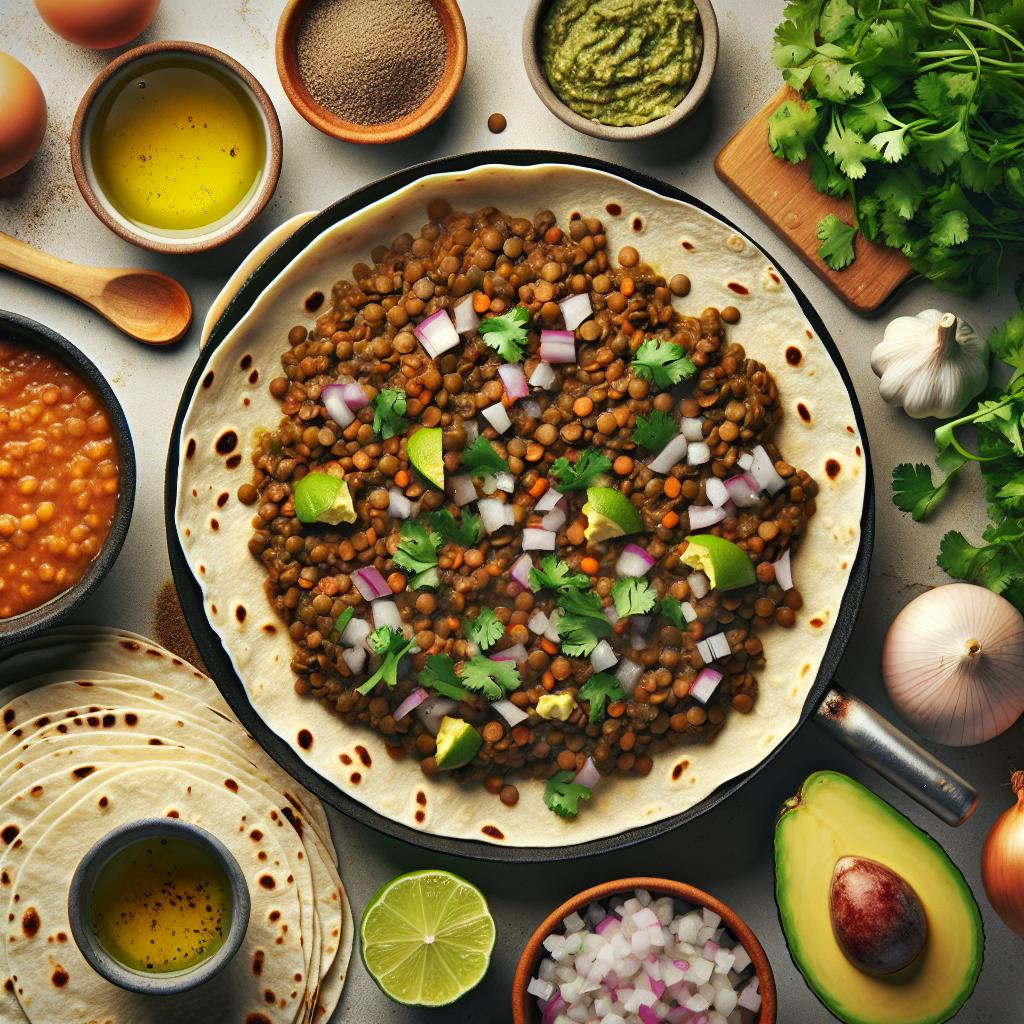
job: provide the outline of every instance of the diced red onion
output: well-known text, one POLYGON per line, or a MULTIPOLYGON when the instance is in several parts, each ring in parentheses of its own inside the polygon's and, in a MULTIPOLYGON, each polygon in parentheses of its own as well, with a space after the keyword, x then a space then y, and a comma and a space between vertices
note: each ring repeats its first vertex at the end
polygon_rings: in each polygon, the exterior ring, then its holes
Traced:
POLYGON ((681 421, 681 429, 683 434, 689 442, 703 441, 703 420, 699 418, 684 417, 681 421))
POLYGON ((511 427, 512 423, 507 411, 502 403, 498 402, 487 407, 482 410, 482 414, 492 427, 500 434, 505 432, 511 427))
POLYGON ((474 332, 479 325, 481 319, 473 307, 472 296, 468 296, 453 307, 454 319, 454 329, 459 335, 463 335, 474 332))
POLYGON ((351 575, 351 579, 364 600, 373 601, 380 598, 393 596, 393 592, 380 572, 373 566, 358 568, 351 575))
POLYGON ((546 529, 530 528, 524 528, 522 536, 522 546, 524 551, 537 550, 554 551, 556 542, 556 534, 546 529))
POLYGON ((663 1018, 653 1008, 645 1005, 638 1006, 638 1014, 644 1024, 663 1024, 663 1018))
POLYGON ((506 506, 496 499, 487 498, 479 501, 478 508, 485 531, 490 534, 498 531, 506 526, 506 506))
POLYGON ((549 487, 541 496, 537 501, 534 507, 534 511, 541 513, 549 511, 555 507, 564 496, 553 487, 549 487))
POLYGON ((549 362, 540 361, 529 379, 529 385, 546 390, 550 389, 556 378, 556 372, 553 366, 549 362))
POLYGON ((712 698, 723 677, 722 673, 708 667, 704 667, 699 672, 689 691, 688 695, 702 704, 706 705, 712 698))
POLYGON ((613 649, 607 640, 602 639, 595 647, 590 656, 591 663, 595 672, 602 672, 609 668, 618 662, 618 657, 613 649))
POLYGON ((566 329, 570 331, 574 331, 583 322, 590 317, 593 313, 589 292, 584 292, 571 295, 559 301, 558 305, 561 310, 566 329))
POLYGON ((527 623, 531 632, 542 636, 547 630, 549 623, 548 617, 542 610, 536 610, 527 623))
POLYGON ((406 699, 400 703, 393 714, 394 721, 399 721, 421 704, 429 697, 429 692, 420 686, 412 691, 406 699))
POLYGON ((367 653, 364 647, 360 646, 345 648, 342 652, 342 659, 353 674, 357 674, 363 671, 367 657, 367 653))
POLYGON ((710 589, 710 582, 706 574, 699 570, 691 573, 687 578, 688 583, 692 594, 696 599, 700 599, 707 595, 710 589))
POLYGON ((724 483, 730 498, 738 508, 747 508, 758 504, 761 500, 760 494, 761 486, 751 473, 745 473, 729 478, 724 483))
POLYGON ((705 481, 705 493, 710 504, 717 508, 724 506, 729 499, 729 493, 722 480, 716 477, 712 476, 705 481))
POLYGON ((559 504, 544 515, 541 520, 541 526, 548 531, 555 532, 563 526, 566 520, 567 516, 565 509, 559 504))
POLYGON ((428 353, 434 358, 459 344, 459 336, 446 309, 439 309, 416 325, 414 333, 428 353))
POLYGON ((595 927, 595 933, 599 935, 603 934, 607 929, 613 925, 618 923, 618 919, 615 914, 607 914, 595 927))
POLYGON ((491 706, 507 723, 512 728, 528 719, 528 714, 508 699, 503 698, 497 701, 493 702, 491 706))
POLYGON ((544 330, 540 336, 540 355, 543 362, 553 364, 557 363, 564 364, 576 362, 575 338, 572 331, 544 330))
POLYGON ((785 552, 773 563, 775 571, 776 582, 784 592, 794 587, 791 566, 791 550, 787 548, 785 552))
POLYGON ((749 453, 742 453, 737 460, 737 465, 744 470, 748 470, 751 468, 753 461, 753 456, 749 453))
POLYGON ((785 481, 776 470, 774 464, 766 450, 762 445, 758 445, 753 449, 750 470, 751 475, 756 479, 761 489, 765 490, 772 495, 776 494, 786 486, 785 481))
POLYGON ((644 672, 643 666, 634 661, 625 658, 620 664, 614 674, 621 684, 627 697, 632 695, 637 684, 644 672))
POLYGON ((452 700, 436 694, 425 699, 413 712, 431 735, 436 735, 440 728, 442 719, 458 709, 458 704, 452 700))
POLYGON ((402 625, 401 615, 397 605, 393 600, 379 599, 372 603, 371 608, 375 628, 380 628, 385 626, 401 631, 402 625))
POLYGON ((342 643, 350 647, 357 647, 367 638, 372 631, 372 628, 369 622, 362 618, 354 616, 345 627, 341 634, 341 639, 342 643))
POLYGON ((656 563, 656 559, 641 547, 630 542, 624 548, 616 563, 615 568, 617 575, 621 577, 640 578, 647 574, 656 563))
POLYGON ((534 563, 532 557, 527 553, 523 553, 510 567, 510 576, 526 590, 532 590, 529 579, 529 573, 534 567, 534 563))
POLYGON ((595 763, 592 758, 588 756, 585 760, 583 765, 577 773, 573 780, 574 783, 585 787, 590 790, 593 790, 601 780, 601 775, 595 763))
POLYGON ((687 456, 689 443, 681 432, 671 439, 662 451, 648 463, 648 468, 653 472, 661 474, 667 473, 687 456))
POLYGON ((510 472, 501 471, 495 474, 494 477, 497 489, 507 493, 513 493, 515 489, 515 480, 514 475, 510 472))
POLYGON ((461 507, 477 499, 476 490, 471 477, 467 474, 457 474, 449 477, 446 473, 449 494, 457 506, 461 507))
POLYGON ((505 363, 498 366, 498 373, 510 398, 514 400, 529 397, 529 385, 523 367, 519 364, 505 363))
POLYGON ((716 507, 712 505, 701 506, 691 505, 688 509, 687 514, 691 530, 701 530, 713 525, 727 518, 727 514, 724 508, 716 507))
POLYGON ((391 487, 388 492, 389 496, 389 505, 388 510, 390 515, 395 518, 402 519, 406 519, 410 517, 412 508, 412 504, 410 500, 398 487, 391 487))
POLYGON ((556 994, 545 1007, 541 1024, 553 1024, 556 1019, 569 1004, 560 994, 556 994))
POLYGON ((364 407, 369 404, 369 398, 361 385, 355 382, 347 382, 342 384, 342 395, 346 403, 351 410, 355 411, 364 407))
POLYGON ((509 661, 518 662, 523 661, 527 658, 528 653, 523 643, 517 643, 503 650, 490 655, 490 660, 497 661, 509 661))
POLYGON ((687 464, 692 466, 701 465, 707 463, 711 459, 710 447, 705 441, 690 442, 687 451, 687 464))
POLYGON ((321 390, 320 399, 329 415, 340 427, 344 428, 354 421, 354 413, 344 398, 345 384, 331 383, 324 386, 321 390))
POLYGON ((740 994, 737 1002, 737 1006, 756 1012, 760 1009, 761 1003, 761 997, 757 989, 756 980, 753 980, 740 994))

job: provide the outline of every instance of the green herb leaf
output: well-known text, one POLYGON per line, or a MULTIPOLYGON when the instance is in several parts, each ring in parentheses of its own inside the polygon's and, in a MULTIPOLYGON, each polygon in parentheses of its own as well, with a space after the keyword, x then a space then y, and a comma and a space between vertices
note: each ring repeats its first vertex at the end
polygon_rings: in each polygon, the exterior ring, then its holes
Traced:
POLYGON ((667 389, 696 373, 696 366, 681 345, 657 339, 648 339, 642 343, 632 357, 631 367, 638 376, 654 383, 657 388, 667 389))
POLYGON ((427 587, 435 587, 439 585, 439 578, 437 570, 437 552, 442 543, 441 537, 431 532, 422 524, 413 520, 406 520, 402 525, 400 532, 400 541, 398 549, 393 557, 394 564, 411 574, 410 586, 413 590, 427 587))
POLYGON ((664 412, 658 409, 653 409, 649 417, 638 414, 632 437, 635 442, 655 454, 661 451, 679 433, 679 427, 675 420, 664 412))
POLYGON ((560 613, 557 623, 557 631, 563 652, 568 656, 579 657, 589 656, 602 638, 609 636, 612 632, 612 627, 604 612, 600 598, 591 590, 575 590, 571 589, 561 593, 558 598, 560 613))
POLYGON ((339 634, 344 631, 354 616, 354 608, 348 605, 340 614, 336 620, 334 628, 339 634))
POLYGON ((502 458, 490 442, 482 436, 478 436, 462 453, 462 468, 475 477, 481 477, 491 474, 509 471, 509 466, 506 460, 502 458))
POLYGON ((596 725, 605 719, 605 711, 607 703, 623 699, 625 694, 620 682, 615 676, 605 673, 595 673, 583 685, 578 692, 578 698, 589 702, 589 722, 596 725))
POLYGON ((551 466, 550 473, 558 482, 558 489, 563 493, 585 489, 592 485, 597 477, 611 470, 612 462, 610 458, 592 449, 585 449, 580 452, 575 463, 570 463, 566 457, 559 457, 551 466))
POLYGON ((407 410, 407 398, 404 391, 392 388, 383 388, 374 399, 374 412, 372 428, 376 435, 385 440, 404 432, 408 424, 404 417, 407 410))
POLYGON ((841 170, 850 179, 861 179, 866 173, 865 161, 878 160, 880 155, 877 149, 865 141, 859 132, 846 126, 839 118, 834 116, 831 127, 823 142, 823 149, 835 159, 841 170))
POLYGON ((855 257, 854 244, 857 229, 844 223, 835 214, 830 213, 818 223, 817 236, 822 243, 819 249, 819 256, 832 270, 840 270, 852 263, 855 257))
POLYGON ((927 518, 945 498, 957 471, 967 460, 961 459, 959 465, 952 469, 938 485, 933 485, 931 468, 922 464, 899 464, 893 471, 893 503, 902 511, 910 513, 915 521, 921 521, 927 518))
POLYGON ((530 570, 529 579, 531 586, 534 590, 551 589, 559 593, 563 593, 573 589, 589 589, 591 585, 590 577, 583 573, 573 574, 568 564, 553 555, 546 555, 541 559, 539 567, 535 567, 530 570))
POLYGON ((616 610, 620 617, 645 614, 653 609, 658 600, 657 592, 649 585, 645 579, 624 578, 616 581, 612 587, 612 596, 616 610))
POLYGON ((428 520, 431 526, 446 542, 458 544, 467 547, 474 545, 480 540, 483 534, 481 518, 466 508, 460 509, 460 519, 456 520, 452 512, 446 508, 428 512, 428 520))
POLYGON ((363 695, 370 694, 379 682, 385 682, 388 687, 396 686, 398 679, 398 670, 402 657, 416 648, 415 638, 407 641, 402 631, 386 626, 382 626, 371 633, 368 639, 369 646, 373 652, 384 658, 377 670, 355 691, 363 695))
POLYGON ((683 613, 682 603, 677 599, 670 596, 664 596, 658 603, 658 610, 663 617, 673 626, 684 631, 688 631, 689 625, 683 613))
POLYGON ((492 702, 501 699, 521 686, 521 677, 513 661, 496 661, 483 655, 479 655, 464 664, 460 677, 460 682, 465 689, 479 693, 492 702))
POLYGON ((523 306, 518 305, 507 313, 481 321, 477 329, 485 344, 495 350, 507 362, 521 362, 528 337, 529 310, 523 306))
POLYGON ((468 693, 459 683, 454 660, 447 654, 435 654, 427 657, 424 667, 419 673, 418 678, 420 685, 450 699, 459 701, 467 699, 468 693))
POLYGON ((783 158, 794 164, 799 163, 807 157, 808 150, 819 124, 819 104, 813 101, 806 104, 793 100, 788 100, 779 106, 770 117, 768 123, 768 141, 773 153, 778 157, 783 158))
POLYGON ((489 608, 483 608, 475 619, 466 618, 464 622, 468 623, 468 637, 483 650, 490 649, 505 633, 505 626, 498 618, 495 612, 489 608))
POLYGON ((551 811, 564 818, 573 818, 579 813, 579 800, 590 800, 591 792, 588 788, 573 782, 574 775, 573 771, 559 771, 546 782, 544 797, 545 804, 551 811))

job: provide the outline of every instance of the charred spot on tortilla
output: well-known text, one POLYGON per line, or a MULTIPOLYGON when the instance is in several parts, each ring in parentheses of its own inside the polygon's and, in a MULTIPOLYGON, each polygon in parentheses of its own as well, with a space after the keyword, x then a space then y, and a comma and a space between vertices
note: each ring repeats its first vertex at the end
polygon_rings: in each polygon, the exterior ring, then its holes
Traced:
POLYGON ((495 826, 491 825, 486 825, 481 828, 482 833, 492 838, 499 840, 503 840, 505 837, 503 832, 495 826))
POLYGON ((811 421, 811 414, 807 407, 804 403, 800 402, 796 406, 799 417, 805 422, 810 423, 811 421))
MULTIPOLYGON (((23 934, 29 938, 35 937, 39 931, 41 923, 38 911, 34 907, 30 907, 23 912, 21 925, 23 934)), ((16 895, 15 900, 19 899, 16 895)))
POLYGON ((786 362, 793 366, 798 366, 802 362, 803 356, 802 351, 794 345, 789 345, 785 351, 786 362))
POLYGON ((258 381, 260 376, 259 371, 254 369, 249 375, 248 380, 250 384, 255 385, 258 381))
POLYGON ((62 988, 68 984, 69 976, 66 970, 61 965, 57 964, 51 976, 51 980, 53 985, 58 988, 62 988))
POLYGON ((613 217, 619 217, 622 213, 622 208, 620 204, 613 201, 605 203, 605 210, 607 214, 613 217))
POLYGON ((185 459, 190 460, 195 456, 197 448, 196 442, 194 438, 189 438, 186 447, 185 459))
POLYGON ((214 381, 215 377, 213 371, 209 371, 204 377, 202 383, 202 387, 205 389, 209 389, 212 385, 214 381))
POLYGON ((223 432, 215 441, 215 450, 220 454, 225 456, 234 451, 238 444, 238 435, 232 428, 223 432))
POLYGON ((228 492, 223 492, 216 498, 216 503, 218 507, 223 508, 225 504, 226 504, 230 497, 228 492))
POLYGON ((239 365, 241 371, 246 371, 251 367, 253 360, 252 355, 247 353, 240 358, 239 365))
POLYGON ((750 294, 750 290, 744 285, 738 282, 732 281, 728 281, 726 287, 735 294, 741 296, 747 296, 750 294))
POLYGON ((72 775, 79 780, 87 778, 90 775, 96 770, 95 766, 88 765, 86 766, 79 766, 72 770, 72 775))
POLYGON ((239 786, 236 780, 232 778, 228 778, 224 780, 224 786, 232 792, 237 793, 239 790, 239 786))
POLYGON ((9 845, 13 842, 20 832, 20 828, 15 824, 9 824, 0 829, 0 839, 5 845, 9 845))
POLYGON ((109 797, 105 796, 101 796, 97 802, 99 807, 103 810, 109 806, 109 797))
POLYGON ((323 304, 325 296, 322 291, 316 290, 309 294, 304 301, 304 307, 307 312, 311 314, 316 312, 323 304))
POLYGON ((350 783, 354 785, 358 785, 362 781, 362 777, 361 773, 357 772, 353 772, 350 776, 350 783))
POLYGON ((269 890, 273 890, 276 886, 276 882, 273 876, 266 874, 259 876, 259 883, 262 888, 269 890))
POLYGON ((307 729, 304 728, 299 730, 297 737, 297 742, 302 749, 307 751, 313 746, 313 737, 311 732, 307 729))
POLYGON ((636 233, 642 233, 645 227, 645 221, 642 215, 633 215, 631 222, 631 228, 636 233))
POLYGON ((830 479, 835 479, 839 474, 841 470, 841 465, 838 460, 831 458, 826 461, 825 470, 830 479))
POLYGON ((371 755, 365 746, 357 744, 354 749, 359 759, 364 766, 368 768, 371 767, 372 763, 371 755))

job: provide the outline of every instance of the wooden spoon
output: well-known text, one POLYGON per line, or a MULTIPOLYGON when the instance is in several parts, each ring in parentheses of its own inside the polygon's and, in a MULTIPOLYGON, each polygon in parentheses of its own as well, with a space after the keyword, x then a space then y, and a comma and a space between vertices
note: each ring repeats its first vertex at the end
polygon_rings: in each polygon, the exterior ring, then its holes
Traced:
POLYGON ((180 339, 189 327, 192 316, 191 300, 182 285, 172 278, 158 271, 134 269, 102 268, 76 264, 48 254, 0 231, 0 267, 50 286, 78 300, 103 316, 131 338, 148 345, 159 346, 172 343, 180 339))

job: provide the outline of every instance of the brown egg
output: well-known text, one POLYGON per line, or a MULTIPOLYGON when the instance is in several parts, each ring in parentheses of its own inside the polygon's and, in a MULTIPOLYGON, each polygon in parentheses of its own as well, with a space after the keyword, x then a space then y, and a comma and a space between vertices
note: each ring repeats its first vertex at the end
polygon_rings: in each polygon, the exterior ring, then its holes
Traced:
POLYGON ((132 40, 147 28, 158 8, 161 0, 49 0, 34 0, 42 18, 53 31, 70 42, 93 49, 103 49, 122 45, 132 40))
POLYGON ((21 169, 34 156, 44 137, 47 120, 47 107, 40 85, 30 70, 9 54, 0 53, 0 179, 21 169))

